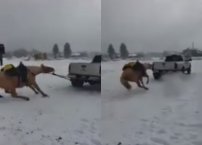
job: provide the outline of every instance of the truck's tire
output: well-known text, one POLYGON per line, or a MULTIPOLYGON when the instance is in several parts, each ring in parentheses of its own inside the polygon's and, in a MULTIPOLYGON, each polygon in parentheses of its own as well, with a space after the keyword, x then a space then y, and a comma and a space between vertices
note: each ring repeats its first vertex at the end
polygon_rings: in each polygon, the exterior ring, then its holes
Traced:
POLYGON ((71 80, 71 83, 73 87, 82 87, 84 83, 83 81, 77 80, 71 80))
POLYGON ((187 74, 191 74, 191 68, 190 66, 187 70, 187 74))
POLYGON ((176 62, 174 65, 174 72, 176 72, 178 68, 178 64, 176 62))
POLYGON ((153 73, 153 75, 155 80, 159 80, 160 79, 162 74, 160 73, 162 72, 157 72, 153 73))
POLYGON ((88 83, 91 85, 95 85, 96 83, 97 82, 92 82, 92 81, 88 83))
POLYGON ((181 70, 184 74, 185 72, 186 71, 184 67, 183 66, 181 70))

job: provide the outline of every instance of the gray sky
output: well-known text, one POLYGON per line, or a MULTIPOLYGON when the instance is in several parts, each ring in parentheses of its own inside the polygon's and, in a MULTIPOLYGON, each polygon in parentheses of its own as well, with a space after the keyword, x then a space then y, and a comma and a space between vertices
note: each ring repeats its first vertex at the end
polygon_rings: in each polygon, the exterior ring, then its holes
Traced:
POLYGON ((108 46, 109 42, 113 44, 118 52, 121 41, 125 43, 131 51, 151 51, 174 50, 181 50, 191 46, 192 41, 194 41, 196 47, 202 49, 202 0, 102 0, 102 49, 105 50, 108 46))
POLYGON ((54 43, 58 43, 58 44, 62 50, 65 42, 70 42, 72 47, 73 51, 90 50, 95 51, 99 51, 101 48, 101 7, 101 0, 0 0, 0 43, 4 43, 6 47, 6 50, 12 50, 17 48, 36 49, 40 49, 44 51, 51 51, 54 43))

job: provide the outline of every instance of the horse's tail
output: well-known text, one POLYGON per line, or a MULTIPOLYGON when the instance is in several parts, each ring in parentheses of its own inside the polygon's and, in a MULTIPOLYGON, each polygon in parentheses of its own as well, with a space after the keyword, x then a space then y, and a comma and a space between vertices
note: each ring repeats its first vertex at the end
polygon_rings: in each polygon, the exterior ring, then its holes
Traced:
POLYGON ((120 80, 121 84, 127 89, 129 90, 130 88, 131 90, 131 86, 127 80, 125 80, 121 75, 120 80))

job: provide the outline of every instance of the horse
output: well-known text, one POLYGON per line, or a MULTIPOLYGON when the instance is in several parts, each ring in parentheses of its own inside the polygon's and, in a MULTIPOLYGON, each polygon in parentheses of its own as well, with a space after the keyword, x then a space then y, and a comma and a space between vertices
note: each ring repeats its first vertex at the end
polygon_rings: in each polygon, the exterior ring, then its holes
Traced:
POLYGON ((49 73, 54 72, 54 68, 41 64, 41 66, 27 66, 27 83, 25 83, 19 80, 19 76, 9 76, 3 72, 0 72, 0 88, 2 88, 4 89, 6 93, 10 93, 12 97, 19 98, 26 100, 30 100, 28 99, 30 98, 22 96, 18 96, 16 92, 16 88, 21 88, 25 86, 26 86, 30 88, 37 94, 38 94, 38 90, 44 97, 49 96, 43 92, 40 88, 36 82, 36 77, 38 74, 45 73, 49 73))
POLYGON ((138 61, 136 62, 129 62, 129 63, 124 65, 122 69, 123 71, 121 75, 120 80, 121 84, 127 89, 130 90, 131 88, 131 84, 130 86, 129 81, 134 82, 136 82, 138 87, 142 88, 146 90, 148 90, 148 88, 144 85, 143 78, 144 77, 148 78, 147 79, 147 85, 149 82, 149 75, 148 75, 146 70, 148 69, 152 69, 152 65, 148 63, 141 63, 138 61))

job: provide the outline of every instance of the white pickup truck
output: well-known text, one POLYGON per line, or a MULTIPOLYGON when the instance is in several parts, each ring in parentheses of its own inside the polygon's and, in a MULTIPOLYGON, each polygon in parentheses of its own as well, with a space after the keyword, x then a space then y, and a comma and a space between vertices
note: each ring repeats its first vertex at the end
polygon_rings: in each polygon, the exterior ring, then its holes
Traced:
POLYGON ((69 70, 68 77, 70 80, 72 84, 72 86, 77 87, 82 87, 85 82, 89 83, 91 85, 97 84, 101 84, 101 61, 102 57, 101 55, 97 55, 93 58, 92 62, 88 63, 70 63, 69 66, 69 70))
POLYGON ((177 71, 182 71, 183 73, 187 72, 187 74, 190 74, 191 72, 191 63, 188 61, 191 61, 191 58, 185 58, 184 56, 180 55, 169 55, 171 56, 167 56, 164 62, 153 62, 152 68, 153 72, 154 79, 160 79, 162 75, 163 74, 170 71, 176 72, 177 71))

